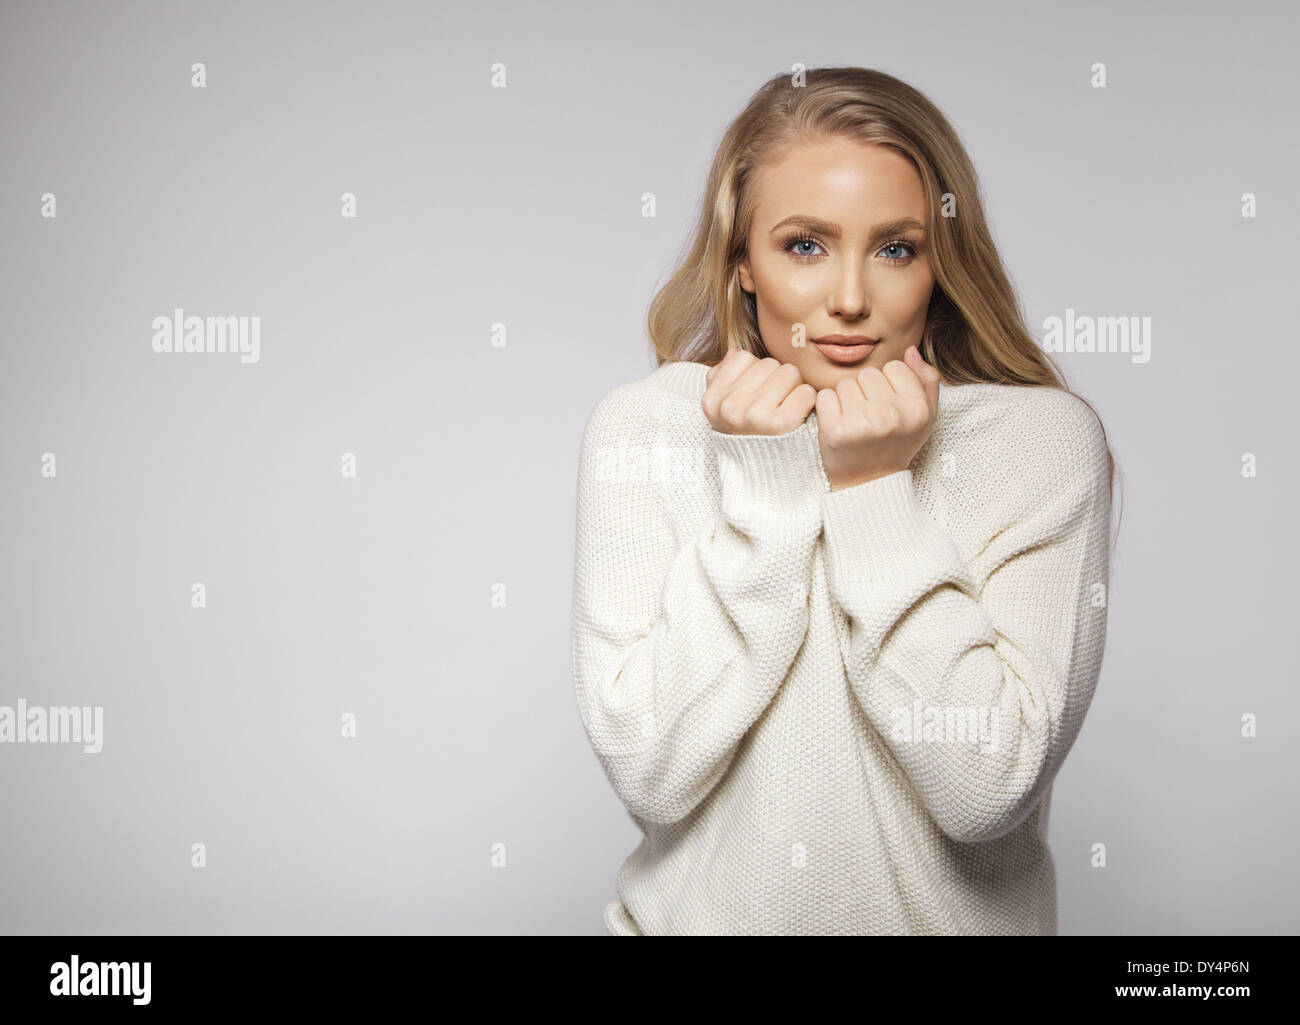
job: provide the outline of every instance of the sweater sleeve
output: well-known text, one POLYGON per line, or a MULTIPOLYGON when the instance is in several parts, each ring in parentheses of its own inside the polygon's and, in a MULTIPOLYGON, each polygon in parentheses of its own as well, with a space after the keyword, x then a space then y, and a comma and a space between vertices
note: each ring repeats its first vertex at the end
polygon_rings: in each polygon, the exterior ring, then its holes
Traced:
POLYGON ((933 820, 946 835, 962 843, 995 839, 1021 824, 1043 796, 1080 731, 1098 679, 1105 637, 1110 509, 1105 443, 1095 416, 1084 405, 1065 402, 1035 429, 1031 446, 1018 435, 1011 459, 985 463, 1005 481, 970 563, 919 503, 910 469, 822 497, 829 587, 848 624, 840 639, 849 681, 860 705, 933 820))
POLYGON ((719 783, 742 738, 772 700, 802 646, 809 620, 809 593, 814 546, 821 533, 820 497, 828 488, 810 421, 783 436, 737 436, 691 430, 687 446, 699 459, 698 485, 711 488, 713 459, 721 480, 720 509, 685 530, 653 486, 608 472, 611 452, 655 437, 658 424, 645 414, 637 395, 617 388, 598 404, 586 427, 580 452, 572 641, 577 701, 584 729, 618 797, 635 818, 665 825, 682 819, 719 783))

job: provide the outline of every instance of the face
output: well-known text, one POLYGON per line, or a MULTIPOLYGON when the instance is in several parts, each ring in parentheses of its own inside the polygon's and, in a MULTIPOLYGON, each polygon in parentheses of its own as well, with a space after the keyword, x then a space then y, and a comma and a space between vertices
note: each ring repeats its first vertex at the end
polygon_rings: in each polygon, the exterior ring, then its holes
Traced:
POLYGON ((862 369, 902 358, 908 346, 921 343, 934 279, 926 248, 927 211, 921 179, 907 158, 888 148, 844 138, 799 145, 759 171, 755 180, 758 201, 750 231, 747 257, 739 264, 740 286, 755 295, 759 332, 770 356, 798 367, 805 381, 817 388, 833 388, 844 377, 856 378, 862 369), (832 335, 863 336, 876 344, 853 349, 814 342, 832 335))

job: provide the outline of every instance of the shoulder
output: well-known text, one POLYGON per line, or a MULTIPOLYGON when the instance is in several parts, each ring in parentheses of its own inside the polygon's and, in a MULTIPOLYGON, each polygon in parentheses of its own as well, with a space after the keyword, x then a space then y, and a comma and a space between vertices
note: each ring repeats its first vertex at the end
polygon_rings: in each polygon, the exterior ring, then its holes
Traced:
POLYGON ((700 491, 699 485, 716 478, 715 454, 709 439, 711 429, 701 406, 708 367, 702 364, 667 364, 644 377, 616 384, 601 395, 585 420, 578 458, 579 495, 610 483, 621 485, 606 494, 606 515, 635 519, 660 515, 667 510, 666 487, 673 492, 672 506, 683 496, 676 491, 677 485, 693 494, 700 491))
POLYGON ((1109 464, 1105 434, 1097 416, 1083 399, 1065 389, 1045 386, 980 383, 941 387, 939 413, 933 433, 948 468, 940 473, 975 478, 1033 503, 1066 493, 1081 495, 1108 489, 1109 464))
POLYGON ((954 442, 978 445, 997 458, 1016 457, 1051 462, 1105 454, 1105 439, 1101 423, 1083 398, 1063 389, 1045 386, 977 383, 941 387, 939 409, 935 430, 954 442))
POLYGON ((602 394, 589 414, 584 431, 584 439, 616 440, 621 437, 643 436, 666 426, 676 431, 699 432, 708 426, 700 402, 706 387, 707 365, 693 362, 667 362, 642 378, 619 383, 602 394))

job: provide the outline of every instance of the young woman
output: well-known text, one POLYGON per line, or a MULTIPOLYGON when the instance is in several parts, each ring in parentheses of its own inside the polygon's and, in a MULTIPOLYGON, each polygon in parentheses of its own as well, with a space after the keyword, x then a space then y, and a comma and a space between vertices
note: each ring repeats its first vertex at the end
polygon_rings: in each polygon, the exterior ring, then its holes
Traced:
POLYGON ((581 721, 607 777, 645 837, 620 870, 604 922, 613 934, 1054 934, 1057 926, 1055 872, 1046 837, 1051 784, 1080 730, 1097 681, 1105 639, 1113 465, 1103 428, 1089 405, 1069 391, 1025 326, 982 213, 977 177, 953 129, 932 102, 900 80, 870 69, 828 68, 768 81, 729 128, 715 157, 693 246, 649 310, 659 369, 607 392, 588 419, 580 453, 572 657, 581 721))

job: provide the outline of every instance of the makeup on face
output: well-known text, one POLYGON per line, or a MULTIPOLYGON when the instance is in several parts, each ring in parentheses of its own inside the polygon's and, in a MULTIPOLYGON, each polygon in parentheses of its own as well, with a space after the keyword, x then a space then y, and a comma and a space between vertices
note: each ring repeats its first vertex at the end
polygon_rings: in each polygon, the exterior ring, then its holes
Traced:
POLYGON ((812 340, 814 346, 831 362, 842 365, 850 365, 862 362, 878 346, 878 340, 865 338, 865 336, 853 336, 838 334, 831 334, 812 340))
POLYGON ((807 382, 818 388, 829 387, 871 365, 881 366, 921 339, 935 277, 928 260, 925 191, 911 162, 886 147, 838 139, 797 147, 761 170, 755 186, 758 191, 747 255, 739 267, 741 287, 755 295, 757 325, 767 351, 781 361, 796 365, 807 382))

